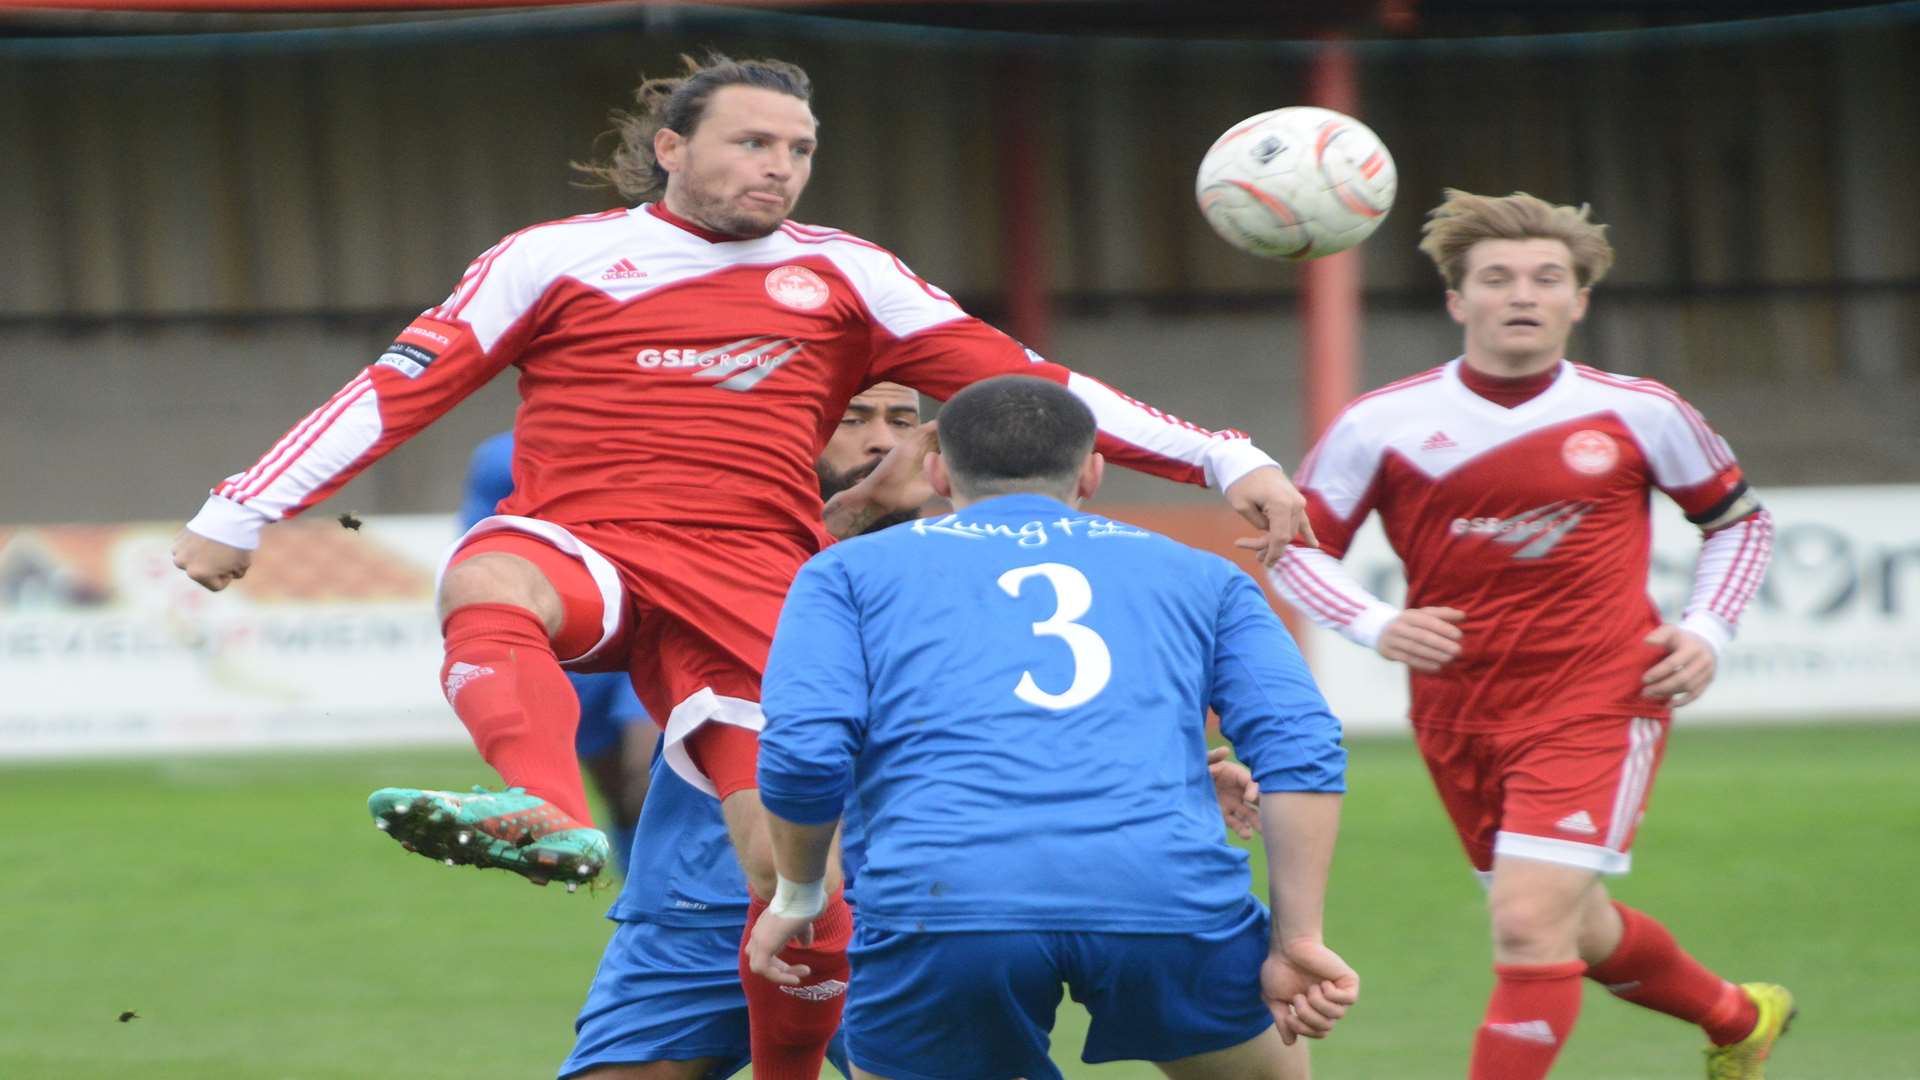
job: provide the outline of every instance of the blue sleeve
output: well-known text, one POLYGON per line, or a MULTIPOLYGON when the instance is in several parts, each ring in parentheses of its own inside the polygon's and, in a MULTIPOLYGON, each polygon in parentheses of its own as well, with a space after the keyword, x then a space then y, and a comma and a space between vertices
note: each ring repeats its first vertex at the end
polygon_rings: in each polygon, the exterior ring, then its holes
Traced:
POLYGON ((1230 579, 1223 592, 1216 631, 1212 706, 1221 718, 1221 730, 1258 781, 1262 791, 1344 792, 1346 753, 1341 743, 1341 732, 1294 641, 1252 579, 1236 569, 1229 569, 1230 579))
POLYGON ((852 760, 864 740, 869 690, 860 616, 852 596, 850 579, 834 548, 811 559, 799 572, 782 608, 763 681, 762 705, 767 725, 761 735, 758 771, 761 799, 767 810, 788 821, 810 825, 827 823, 839 818, 851 782, 852 760))
POLYGON ((460 510, 460 527, 463 532, 481 519, 494 514, 497 504, 514 490, 511 468, 513 445, 512 432, 502 432, 482 441, 471 455, 460 510))

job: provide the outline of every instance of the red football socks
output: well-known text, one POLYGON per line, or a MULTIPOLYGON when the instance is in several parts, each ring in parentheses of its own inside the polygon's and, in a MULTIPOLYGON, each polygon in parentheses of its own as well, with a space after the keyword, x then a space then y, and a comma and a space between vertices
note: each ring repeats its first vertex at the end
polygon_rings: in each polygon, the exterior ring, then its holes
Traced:
POLYGON ((591 817, 573 746, 580 710, 576 694, 561 668, 540 619, 526 609, 506 604, 473 604, 456 609, 444 624, 445 661, 441 673, 443 693, 469 731, 480 754, 509 784, 546 800, 583 825, 591 825, 591 817))
MULTIPOLYGON (((852 912, 839 889, 813 924, 814 942, 807 946, 791 945, 778 955, 789 964, 805 965, 811 970, 799 986, 780 986, 749 971, 743 936, 739 968, 748 1003, 752 1067, 756 1080, 817 1080, 824 1064, 828 1044, 840 1025, 850 968, 846 951, 851 936, 852 912)), ((769 903, 753 895, 747 917, 747 936, 769 903)))
POLYGON ((1727 1045, 1747 1037, 1758 1021, 1758 1012, 1751 998, 1737 986, 1707 969, 1681 948, 1666 927, 1653 917, 1616 902, 1612 904, 1623 920, 1623 935, 1613 954, 1587 971, 1587 976, 1602 984, 1617 997, 1701 1026, 1715 1045, 1727 1045))
POLYGON ((1540 965, 1494 965, 1497 980, 1482 1025, 1475 1036, 1469 1080, 1540 1080, 1546 1076, 1573 1027, 1580 1008, 1581 976, 1587 965, 1577 960, 1563 963, 1540 965))

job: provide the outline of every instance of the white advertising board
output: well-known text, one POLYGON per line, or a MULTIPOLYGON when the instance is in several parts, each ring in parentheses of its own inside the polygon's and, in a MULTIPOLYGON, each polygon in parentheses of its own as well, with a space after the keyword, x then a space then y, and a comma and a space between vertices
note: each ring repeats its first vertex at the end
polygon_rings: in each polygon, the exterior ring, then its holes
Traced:
MULTIPOLYGON (((248 577, 220 595, 202 591, 171 567, 172 525, 0 527, 0 760, 172 751, 466 742, 466 734, 438 693, 439 635, 432 607, 433 570, 454 533, 450 516, 378 518, 355 532, 319 516, 270 528, 248 577)), ((1807 721, 1833 717, 1920 717, 1920 487, 1778 489, 1761 492, 1777 521, 1773 565, 1709 694, 1680 712, 1681 722, 1807 721)), ((1307 653, 1336 713, 1355 732, 1405 730, 1405 670, 1330 633, 1311 630, 1307 653)), ((1665 500, 1657 498, 1652 595, 1665 612, 1677 613, 1689 589, 1698 533, 1665 500)), ((1346 560, 1362 582, 1397 603, 1402 591, 1399 567, 1376 524, 1369 523, 1346 560)), ((1225 547, 1229 541, 1196 534, 1188 542, 1225 547)))
POLYGON ((384 518, 353 532, 325 515, 270 528, 246 578, 218 595, 201 590, 171 566, 170 544, 177 525, 64 526, 0 529, 0 760, 149 751, 464 742, 466 734, 437 691, 441 649, 432 604, 433 568, 454 534, 451 516, 384 518))

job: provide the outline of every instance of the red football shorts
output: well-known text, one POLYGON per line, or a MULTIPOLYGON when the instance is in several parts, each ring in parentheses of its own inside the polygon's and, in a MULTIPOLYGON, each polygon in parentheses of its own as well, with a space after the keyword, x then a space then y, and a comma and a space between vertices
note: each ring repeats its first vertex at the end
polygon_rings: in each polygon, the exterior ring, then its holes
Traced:
POLYGON ((1626 873, 1631 864, 1629 851, 1665 749, 1668 720, 1611 716, 1582 716, 1514 731, 1484 732, 1416 730, 1416 740, 1443 803, 1470 860, 1478 871, 1490 872, 1496 855, 1530 858, 1611 874, 1626 873))
MULTIPOLYGON (((476 525, 455 549, 495 530, 537 535, 573 557, 573 582, 556 581, 570 628, 602 617, 605 633, 583 654, 570 658, 564 666, 573 671, 627 670, 641 703, 665 732, 662 752, 675 771, 710 794, 715 789, 686 753, 685 739, 703 724, 724 722, 757 733, 765 724, 759 705, 761 678, 782 603, 795 575, 814 549, 795 536, 767 529, 724 529, 644 524, 559 526, 535 519, 495 516, 476 525), (598 598, 598 612, 586 610, 598 598)), ((728 753, 749 755, 754 743, 727 739, 728 753)), ((752 772, 750 762, 729 762, 728 773, 752 772)))

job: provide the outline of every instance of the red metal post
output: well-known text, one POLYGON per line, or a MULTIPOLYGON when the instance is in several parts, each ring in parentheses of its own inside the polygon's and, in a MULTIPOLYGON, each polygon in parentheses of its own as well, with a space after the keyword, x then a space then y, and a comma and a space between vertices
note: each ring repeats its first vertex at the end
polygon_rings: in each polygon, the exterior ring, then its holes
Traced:
MULTIPOLYGON (((1310 261, 1301 266, 1301 302, 1305 363, 1305 428, 1308 446, 1315 441, 1356 393, 1360 342, 1362 263, 1358 248, 1310 261)), ((1351 53, 1336 42, 1327 42, 1317 51, 1308 71, 1308 98, 1311 104, 1352 115, 1358 113, 1359 95, 1351 53)))
POLYGON ((1000 65, 998 122, 999 126, 997 178, 1000 193, 1002 230, 1001 260, 1008 307, 1005 328, 1030 348, 1046 356, 1052 324, 1050 258, 1042 205, 1045 187, 1043 136, 1045 89, 1035 60, 1011 56, 1000 65))

